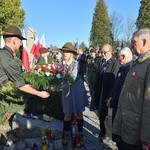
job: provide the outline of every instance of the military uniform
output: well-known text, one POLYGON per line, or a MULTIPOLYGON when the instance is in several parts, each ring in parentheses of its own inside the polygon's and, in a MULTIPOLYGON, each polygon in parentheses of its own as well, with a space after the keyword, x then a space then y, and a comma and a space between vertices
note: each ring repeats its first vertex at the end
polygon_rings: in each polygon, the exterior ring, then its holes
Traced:
POLYGON ((98 64, 98 60, 96 56, 96 58, 89 57, 91 58, 88 58, 87 63, 87 73, 88 83, 91 97, 92 95, 93 97, 93 91, 96 75, 98 70, 97 69, 94 65, 95 64, 93 63, 98 64))
POLYGON ((9 81, 13 82, 14 86, 18 87, 18 89, 27 93, 28 93, 39 96, 39 97, 46 98, 50 96, 50 95, 48 92, 44 91, 39 91, 33 88, 29 85, 26 85, 22 75, 21 67, 18 60, 14 57, 16 53, 23 45, 22 40, 27 40, 27 39, 23 37, 20 29, 16 26, 9 26, 9 27, 5 29, 1 35, 3 36, 5 43, 5 47, 2 49, 0 49, 0 86, 3 87, 3 85, 9 81))
POLYGON ((21 74, 21 68, 18 62, 15 58, 13 54, 13 52, 9 47, 5 46, 4 48, 0 50, 0 87, 1 87, 6 83, 9 81, 11 81, 15 83, 13 84, 17 87, 21 87, 25 85, 25 82, 21 74))

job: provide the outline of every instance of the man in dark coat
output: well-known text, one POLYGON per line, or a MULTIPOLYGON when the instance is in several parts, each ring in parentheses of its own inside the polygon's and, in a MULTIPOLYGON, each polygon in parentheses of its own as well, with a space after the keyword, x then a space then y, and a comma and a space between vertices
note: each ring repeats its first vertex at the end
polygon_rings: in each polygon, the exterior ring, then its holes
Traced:
POLYGON ((112 132, 117 135, 121 137, 122 141, 121 148, 117 148, 120 150, 135 150, 139 149, 141 150, 142 148, 138 148, 139 144, 143 144, 142 145, 143 149, 149 150, 150 148, 150 93, 150 29, 148 28, 144 28, 138 30, 133 33, 132 37, 132 41, 133 52, 138 56, 137 58, 128 72, 122 88, 121 93, 119 97, 119 99, 117 111, 113 124, 113 128, 112 132))
POLYGON ((77 50, 78 52, 78 59, 77 59, 79 63, 79 72, 78 73, 83 81, 84 81, 84 76, 86 73, 86 55, 81 47, 77 50))
MULTIPOLYGON (((129 70, 131 65, 132 65, 133 56, 131 50, 127 47, 125 47, 121 49, 118 54, 118 60, 121 66, 119 69, 118 74, 117 72, 117 77, 109 99, 107 103, 107 106, 111 108, 113 108, 112 117, 112 121, 113 123, 117 110, 119 98, 123 85, 124 82, 127 74, 129 70)), ((120 147, 120 145, 124 145, 122 143, 121 137, 117 136, 119 135, 112 134, 112 140, 116 142, 117 144, 118 150, 120 147)))
POLYGON ((121 49, 118 54, 118 60, 120 64, 121 65, 117 74, 117 77, 109 99, 107 103, 108 107, 113 108, 112 118, 112 122, 113 122, 117 109, 118 104, 119 96, 121 92, 122 87, 125 80, 125 78, 133 62, 132 59, 133 61, 133 55, 131 51, 128 47, 125 47, 121 49))
POLYGON ((97 74, 94 87, 93 102, 93 107, 96 107, 92 109, 94 110, 94 109, 96 110, 97 108, 100 122, 100 130, 99 137, 104 137, 106 133, 106 131, 105 127, 104 122, 108 113, 107 101, 110 95, 110 93, 114 84, 115 78, 117 74, 119 68, 119 64, 117 60, 112 56, 113 50, 111 45, 107 44, 105 44, 101 49, 101 51, 103 58, 101 62, 100 63, 99 70, 97 74))

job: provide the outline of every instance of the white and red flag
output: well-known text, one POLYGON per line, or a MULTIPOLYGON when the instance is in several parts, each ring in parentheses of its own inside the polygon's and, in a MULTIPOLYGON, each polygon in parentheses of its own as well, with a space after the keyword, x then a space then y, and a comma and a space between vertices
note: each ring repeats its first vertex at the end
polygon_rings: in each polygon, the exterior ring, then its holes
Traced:
POLYGON ((5 45, 5 43, 2 35, 0 35, 0 48, 3 48, 5 45))
POLYGON ((35 59, 38 59, 40 55, 40 54, 37 48, 38 46, 39 41, 38 40, 38 34, 35 38, 35 40, 33 44, 30 52, 33 54, 35 59))
POLYGON ((39 42, 37 46, 36 52, 37 50, 39 53, 39 49, 42 47, 45 47, 46 48, 45 36, 44 33, 43 33, 39 42))
MULTIPOLYGON (((27 72, 30 72, 32 70, 30 69, 29 56, 27 51, 27 47, 26 40, 23 40, 23 44, 22 53, 22 64, 24 68, 27 72)), ((25 34, 23 30, 23 37, 25 37, 25 34)))
POLYGON ((45 37, 44 33, 43 33, 39 42, 39 46, 47 48, 46 47, 45 37))

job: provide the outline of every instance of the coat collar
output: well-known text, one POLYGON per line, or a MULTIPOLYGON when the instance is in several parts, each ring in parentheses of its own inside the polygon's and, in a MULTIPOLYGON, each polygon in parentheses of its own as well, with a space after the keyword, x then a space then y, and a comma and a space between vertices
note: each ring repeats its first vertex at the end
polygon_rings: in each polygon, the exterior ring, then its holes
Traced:
POLYGON ((150 49, 149 51, 145 53, 140 56, 139 57, 137 60, 138 62, 142 62, 146 60, 148 58, 150 58, 150 49))
POLYGON ((14 58, 14 54, 11 48, 7 46, 4 46, 3 50, 8 51, 14 58))

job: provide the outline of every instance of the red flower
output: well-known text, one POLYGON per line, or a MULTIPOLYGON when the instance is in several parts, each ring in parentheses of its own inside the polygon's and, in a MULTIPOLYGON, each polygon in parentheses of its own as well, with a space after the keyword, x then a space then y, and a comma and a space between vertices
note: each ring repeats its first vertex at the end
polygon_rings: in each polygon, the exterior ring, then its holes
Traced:
POLYGON ((55 64, 52 64, 51 66, 51 70, 53 74, 56 74, 56 68, 55 64))
POLYGON ((48 68, 47 67, 43 67, 42 70, 46 72, 47 70, 48 72, 48 68))
POLYGON ((34 69, 37 70, 41 67, 40 65, 36 65, 34 69))

